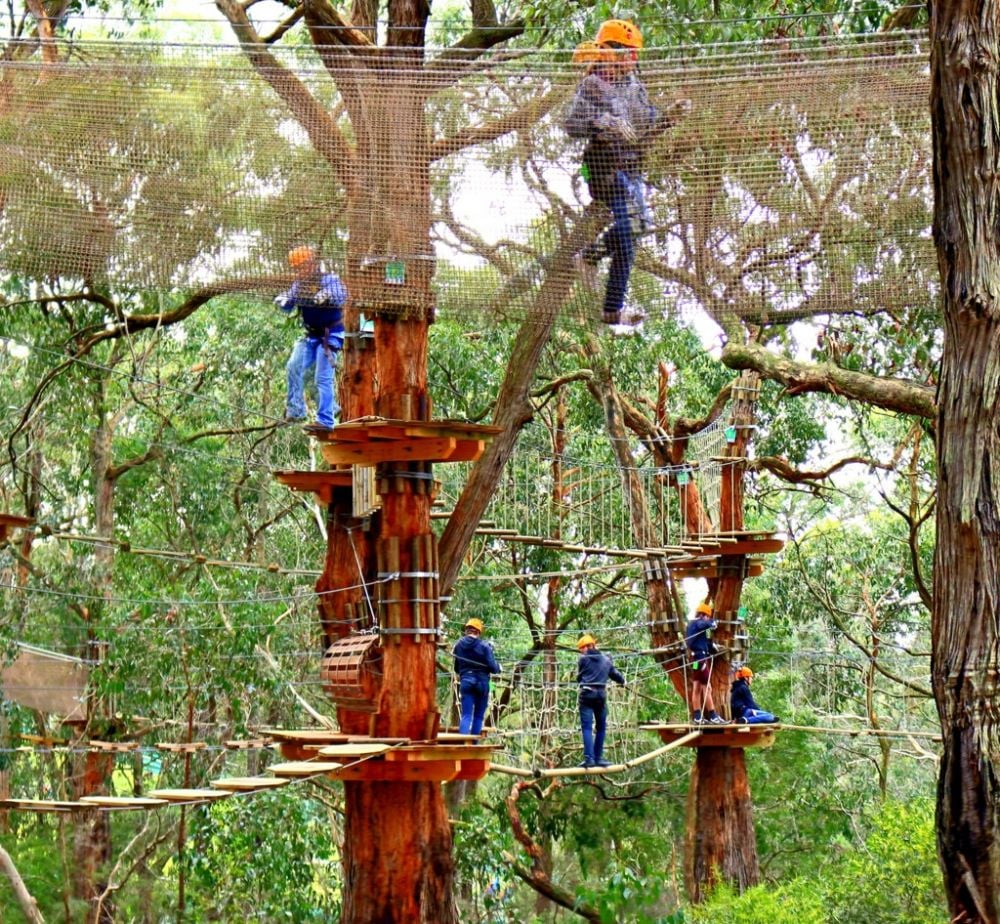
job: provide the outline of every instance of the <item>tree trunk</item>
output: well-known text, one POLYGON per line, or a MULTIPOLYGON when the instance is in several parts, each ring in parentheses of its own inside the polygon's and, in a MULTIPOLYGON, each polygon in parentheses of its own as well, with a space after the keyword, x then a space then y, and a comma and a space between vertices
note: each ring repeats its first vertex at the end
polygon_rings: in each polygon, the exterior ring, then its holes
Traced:
MULTIPOLYGON (((752 821, 752 800, 742 748, 695 748, 696 759, 689 786, 685 850, 685 886, 692 901, 699 902, 719 877, 741 891, 759 882, 760 874, 755 832, 752 821)), ((641 548, 656 545, 653 526, 648 511, 648 501, 629 454, 621 402, 607 364, 601 360, 598 343, 592 339, 585 349, 596 373, 590 390, 603 404, 606 425, 618 461, 636 545, 641 548)), ((653 644, 658 648, 675 644, 682 617, 671 575, 665 566, 647 567, 645 584, 653 644)), ((746 556, 721 556, 720 577, 710 584, 716 613, 722 621, 713 638, 725 651, 734 635, 727 615, 738 611, 746 556)), ((757 378, 746 374, 734 388, 733 424, 737 425, 737 439, 728 449, 729 456, 738 461, 745 458, 752 419, 757 378)), ((726 530, 741 530, 744 525, 743 496, 744 462, 733 462, 731 477, 723 477, 717 522, 726 530)), ((729 658, 719 658, 713 671, 712 686, 716 707, 726 715, 730 689, 729 658)), ((676 655, 661 655, 659 659, 679 694, 687 700, 689 693, 684 672, 676 669, 684 649, 678 646, 676 655)), ((681 488, 691 522, 703 525, 708 521, 694 480, 681 488)))
POLYGON ((743 749, 702 747, 694 749, 696 757, 689 785, 687 808, 685 867, 686 888, 690 899, 696 903, 707 897, 708 888, 721 879, 741 891, 759 882, 759 867, 752 813, 752 803, 747 776, 743 749))
POLYGON ((1000 922, 1000 839, 997 678, 1000 674, 997 621, 1000 617, 1000 474, 995 464, 1000 446, 1000 409, 996 389, 1000 376, 1000 318, 997 301, 1000 272, 1000 186, 1000 121, 997 98, 1000 22, 994 5, 960 0, 942 0, 931 5, 931 57, 935 203, 934 234, 942 283, 944 334, 937 417, 938 499, 932 626, 932 673, 943 738, 937 803, 938 849, 952 921, 1000 922))
MULTIPOLYGON (((696 902, 705 898, 708 890, 721 878, 741 892, 759 882, 760 869, 752 817, 752 801, 743 748, 696 748, 697 757, 689 788, 685 859, 685 885, 690 899, 696 902)), ((733 460, 729 472, 723 475, 717 522, 721 531, 744 530, 744 472, 759 381, 756 373, 745 373, 733 384, 731 425, 736 427, 735 441, 727 447, 727 456, 733 460)), ((743 555, 719 556, 719 578, 708 582, 718 626, 712 638, 723 652, 729 652, 734 633, 732 625, 739 609, 747 557, 743 555)), ((715 659, 711 682, 716 709, 728 717, 731 682, 729 653, 715 659)))

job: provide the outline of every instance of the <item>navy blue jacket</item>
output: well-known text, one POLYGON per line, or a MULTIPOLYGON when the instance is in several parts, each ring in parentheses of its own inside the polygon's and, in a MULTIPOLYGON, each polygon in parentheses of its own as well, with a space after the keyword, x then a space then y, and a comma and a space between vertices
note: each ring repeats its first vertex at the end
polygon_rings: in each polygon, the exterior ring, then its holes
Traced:
POLYGON ((734 720, 742 719, 748 710, 752 709, 762 711, 752 694, 749 683, 743 677, 734 681, 731 688, 731 713, 734 720))
POLYGON ((707 659, 715 653, 715 647, 709 636, 709 632, 717 627, 717 621, 710 617, 698 615, 687 624, 685 635, 685 643, 694 660, 707 659))
POLYGON ((470 634, 462 637, 453 648, 453 653, 455 660, 454 670, 459 676, 472 675, 488 679, 490 674, 501 674, 501 669, 497 662, 491 646, 480 638, 474 635, 470 634))
POLYGON ((595 695, 605 697, 607 684, 609 678, 621 685, 625 685, 625 678, 615 667, 611 658, 595 649, 586 652, 579 657, 578 664, 578 672, 577 679, 580 686, 581 694, 595 695))
POLYGON ((320 277, 318 289, 310 293, 301 280, 296 280, 288 291, 279 296, 275 302, 282 311, 289 314, 298 309, 304 327, 310 336, 321 337, 327 332, 327 344, 334 349, 341 349, 344 339, 343 309, 348 297, 347 288, 335 273, 323 273, 320 277))

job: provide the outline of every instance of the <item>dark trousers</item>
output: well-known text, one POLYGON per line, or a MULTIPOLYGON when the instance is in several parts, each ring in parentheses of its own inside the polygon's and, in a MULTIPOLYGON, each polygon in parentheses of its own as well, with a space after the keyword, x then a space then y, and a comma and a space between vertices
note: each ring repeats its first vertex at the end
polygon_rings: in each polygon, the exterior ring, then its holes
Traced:
POLYGON ((615 176, 612 193, 608 204, 613 214, 613 223, 604 236, 604 245, 611 258, 607 286, 603 308, 606 313, 618 313, 623 309, 630 276, 635 257, 636 249, 632 218, 632 214, 635 209, 632 179, 623 171, 618 170, 615 176))
POLYGON ((602 759, 606 728, 607 712, 606 699, 603 695, 588 693, 580 693, 579 708, 584 751, 584 762, 595 763, 602 759))
POLYGON ((462 675, 460 681, 460 691, 461 713, 459 730, 461 734, 480 734, 482 729, 489 698, 489 679, 471 673, 462 675))

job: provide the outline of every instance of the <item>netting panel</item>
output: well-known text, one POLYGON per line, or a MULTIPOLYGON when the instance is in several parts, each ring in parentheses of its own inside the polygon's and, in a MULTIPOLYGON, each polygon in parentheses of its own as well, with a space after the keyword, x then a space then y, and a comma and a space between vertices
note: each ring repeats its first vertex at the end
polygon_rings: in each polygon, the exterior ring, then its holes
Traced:
MULTIPOLYGON (((593 315, 596 299, 576 278, 571 255, 594 231, 580 228, 588 193, 578 170, 582 144, 567 137, 561 125, 580 73, 557 55, 497 52, 476 62, 418 64, 387 49, 364 58, 345 49, 273 48, 257 70, 234 48, 77 44, 57 66, 34 60, 4 64, 0 106, 0 238, 6 271, 28 277, 74 279, 117 287, 186 290, 222 284, 272 294, 290 244, 315 241, 346 275, 357 304, 446 311, 501 319, 561 313, 573 319, 593 315)), ((688 98, 692 111, 648 148, 645 165, 653 225, 641 235, 631 297, 638 306, 669 312, 701 307, 715 313, 799 313, 882 308, 926 302, 936 276, 931 245, 926 53, 917 37, 844 37, 794 44, 644 52, 642 78, 661 109, 688 98)))

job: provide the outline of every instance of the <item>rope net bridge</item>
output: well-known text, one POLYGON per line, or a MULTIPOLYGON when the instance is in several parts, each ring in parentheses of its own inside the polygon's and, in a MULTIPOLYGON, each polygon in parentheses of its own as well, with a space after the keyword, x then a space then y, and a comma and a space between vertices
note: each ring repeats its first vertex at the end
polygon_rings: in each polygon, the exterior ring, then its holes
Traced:
MULTIPOLYGON (((737 430, 731 401, 707 427, 685 438, 685 459, 680 464, 663 466, 637 464, 629 473, 637 478, 650 505, 654 542, 638 548, 629 516, 629 503, 622 486, 622 471, 607 447, 569 447, 565 452, 554 453, 544 443, 548 434, 529 427, 524 431, 483 516, 478 534, 484 537, 546 546, 575 552, 639 558, 663 556, 679 565, 697 556, 722 550, 738 541, 732 523, 718 522, 723 479, 740 480, 743 460, 726 453, 737 438, 737 430), (699 497, 699 506, 708 516, 692 517, 688 494, 699 497)), ((437 497, 438 517, 444 519, 458 499, 468 477, 469 465, 441 466, 435 473, 441 484, 437 497)))
MULTIPOLYGON (((149 289, 178 301, 195 292, 272 294, 289 280, 284 254, 296 243, 316 242, 329 262, 345 273, 356 309, 424 317, 433 309, 474 323, 562 315, 570 324, 596 316, 598 298, 579 278, 572 260, 609 219, 600 207, 592 207, 579 168, 582 144, 567 137, 562 125, 581 72, 564 53, 501 49, 471 57, 386 49, 276 45, 268 48, 75 41, 57 45, 55 53, 0 64, 0 240, 6 274, 36 282, 35 295, 103 288, 119 324, 133 312, 134 292, 149 289)), ((930 239, 930 152, 925 38, 899 33, 643 51, 641 76, 661 112, 689 99, 690 110, 647 146, 648 210, 631 285, 632 310, 664 314, 700 308, 714 315, 788 316, 901 308, 927 302, 936 274, 930 239)))

